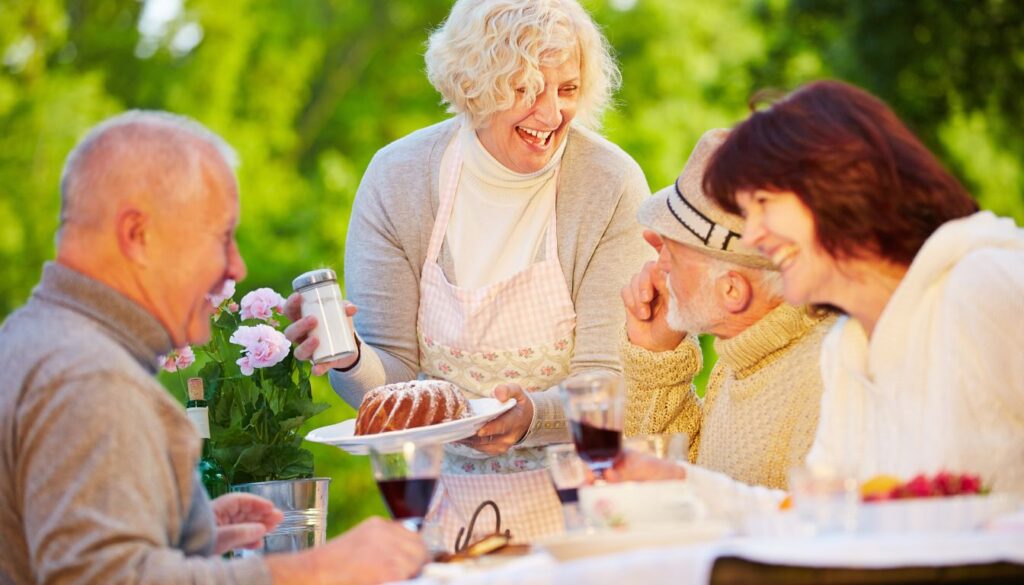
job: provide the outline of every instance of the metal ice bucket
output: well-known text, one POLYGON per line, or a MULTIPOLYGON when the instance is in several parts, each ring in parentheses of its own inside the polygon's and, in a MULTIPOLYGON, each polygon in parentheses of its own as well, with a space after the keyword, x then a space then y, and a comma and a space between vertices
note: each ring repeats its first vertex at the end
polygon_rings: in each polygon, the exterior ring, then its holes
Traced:
POLYGON ((283 552, 292 552, 315 547, 324 544, 326 540, 327 513, 329 478, 302 479, 259 482, 231 485, 231 491, 249 493, 271 500, 284 514, 284 519, 275 530, 264 536, 262 549, 255 551, 235 551, 238 556, 283 552))

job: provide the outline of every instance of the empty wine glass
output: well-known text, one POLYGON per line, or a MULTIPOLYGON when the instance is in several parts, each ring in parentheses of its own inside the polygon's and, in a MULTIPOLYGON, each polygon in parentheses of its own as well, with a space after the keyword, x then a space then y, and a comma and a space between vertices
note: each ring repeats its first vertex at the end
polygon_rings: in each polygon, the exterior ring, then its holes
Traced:
POLYGON ((690 446, 690 438, 688 433, 683 432, 676 433, 650 434, 628 437, 623 440, 623 445, 626 449, 650 455, 656 458, 680 463, 688 461, 688 454, 690 446))
POLYGON ((407 528, 415 532, 419 531, 434 499, 434 493, 439 476, 443 453, 442 445, 429 443, 419 444, 405 441, 398 450, 380 450, 370 447, 371 462, 378 487, 393 518, 400 521, 407 528))
POLYGON ((569 377, 560 384, 560 394, 566 414, 570 424, 577 453, 591 469, 597 481, 603 481, 604 472, 613 465, 621 450, 625 395, 625 384, 621 375, 606 371, 591 371, 569 377))

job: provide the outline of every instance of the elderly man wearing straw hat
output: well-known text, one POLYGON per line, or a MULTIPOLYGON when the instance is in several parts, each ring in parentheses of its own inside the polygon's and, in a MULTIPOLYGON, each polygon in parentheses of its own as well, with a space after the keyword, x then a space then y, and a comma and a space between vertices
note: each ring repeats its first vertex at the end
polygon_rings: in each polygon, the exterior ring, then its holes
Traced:
POLYGON ((767 259, 739 243, 744 219, 720 210, 703 192, 701 183, 707 161, 729 133, 725 130, 711 130, 701 138, 677 181, 645 201, 637 216, 647 229, 643 237, 660 253, 657 262, 650 262, 621 290, 628 317, 620 349, 629 386, 625 430, 626 436, 686 432, 691 437, 690 462, 750 484, 785 489, 789 469, 802 463, 812 442, 818 422, 822 382, 819 369, 820 342, 834 320, 782 301, 780 275, 767 259), (696 334, 713 334, 719 358, 710 375, 704 400, 698 397, 692 380, 702 369, 702 357, 696 334))

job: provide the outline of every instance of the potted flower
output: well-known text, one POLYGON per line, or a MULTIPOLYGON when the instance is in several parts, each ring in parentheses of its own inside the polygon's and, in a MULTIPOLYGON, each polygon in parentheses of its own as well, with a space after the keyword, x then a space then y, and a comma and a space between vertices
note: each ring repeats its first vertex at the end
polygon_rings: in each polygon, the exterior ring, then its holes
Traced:
POLYGON ((268 287, 247 292, 237 304, 233 299, 236 283, 228 281, 220 295, 210 297, 216 310, 211 319, 211 340, 204 345, 177 349, 164 359, 164 370, 178 372, 179 382, 184 385, 183 370, 198 360, 209 414, 210 453, 234 491, 248 491, 272 499, 286 516, 279 528, 265 538, 265 550, 292 550, 322 543, 325 538, 327 478, 313 478, 313 456, 302 444, 300 429, 304 423, 328 407, 313 401, 310 380, 310 364, 295 359, 282 330, 288 324, 283 315, 284 297, 268 287), (317 514, 308 513, 309 508, 317 508, 317 514))

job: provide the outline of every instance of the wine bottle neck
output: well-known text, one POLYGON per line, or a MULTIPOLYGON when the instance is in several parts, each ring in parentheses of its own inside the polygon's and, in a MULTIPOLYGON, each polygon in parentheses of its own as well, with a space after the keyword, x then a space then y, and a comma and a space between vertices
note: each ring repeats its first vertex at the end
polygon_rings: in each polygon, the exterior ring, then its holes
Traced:
POLYGON ((201 459, 212 459, 213 455, 212 448, 212 442, 210 438, 206 437, 201 440, 202 445, 201 449, 201 459))

